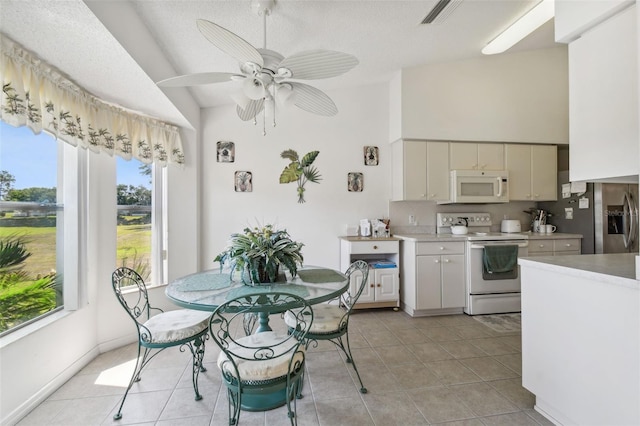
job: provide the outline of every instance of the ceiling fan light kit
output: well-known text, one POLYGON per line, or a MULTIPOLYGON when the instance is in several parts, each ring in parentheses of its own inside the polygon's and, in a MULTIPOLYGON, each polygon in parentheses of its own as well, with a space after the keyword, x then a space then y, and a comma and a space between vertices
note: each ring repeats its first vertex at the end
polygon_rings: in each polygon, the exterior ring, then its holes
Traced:
POLYGON ((337 115, 337 106, 325 93, 310 85, 291 80, 312 80, 336 77, 349 71, 359 63, 355 56, 345 53, 318 49, 296 53, 286 58, 279 53, 266 48, 266 19, 271 13, 275 4, 275 0, 252 0, 251 9, 263 18, 264 45, 262 49, 257 49, 236 34, 212 22, 202 19, 197 19, 197 27, 204 37, 215 46, 238 61, 241 74, 214 72, 183 75, 156 82, 160 87, 181 87, 242 80, 241 92, 231 96, 236 104, 236 111, 240 119, 244 121, 252 120, 256 125, 258 115, 263 112, 263 135, 266 135, 266 114, 271 117, 275 128, 276 105, 282 106, 293 105, 308 112, 325 116, 337 115))
POLYGON ((494 39, 482 49, 482 53, 488 55, 501 53, 507 50, 527 36, 555 16, 555 0, 542 0, 535 6, 494 39))

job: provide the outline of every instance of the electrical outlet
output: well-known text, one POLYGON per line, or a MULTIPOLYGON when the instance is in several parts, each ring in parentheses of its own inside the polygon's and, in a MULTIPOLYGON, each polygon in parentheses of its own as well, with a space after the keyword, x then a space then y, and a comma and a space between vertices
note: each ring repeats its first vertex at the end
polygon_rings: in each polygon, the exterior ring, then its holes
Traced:
POLYGON ((411 225, 415 224, 416 220, 415 222, 415 216, 413 215, 409 215, 409 216, 408 220, 411 225))

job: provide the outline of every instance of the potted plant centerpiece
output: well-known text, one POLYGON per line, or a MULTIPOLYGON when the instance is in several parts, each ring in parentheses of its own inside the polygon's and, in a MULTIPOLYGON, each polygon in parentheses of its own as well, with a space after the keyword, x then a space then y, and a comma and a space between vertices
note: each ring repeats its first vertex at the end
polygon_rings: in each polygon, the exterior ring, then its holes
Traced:
POLYGON ((243 229, 243 233, 235 233, 231 235, 227 248, 213 260, 220 263, 221 271, 226 263, 230 267, 232 279, 235 271, 240 272, 243 283, 251 285, 275 282, 278 277, 280 265, 284 266, 294 277, 297 273, 298 265, 302 266, 303 258, 301 253, 302 243, 293 241, 286 230, 276 230, 273 225, 269 224, 263 226, 243 229))

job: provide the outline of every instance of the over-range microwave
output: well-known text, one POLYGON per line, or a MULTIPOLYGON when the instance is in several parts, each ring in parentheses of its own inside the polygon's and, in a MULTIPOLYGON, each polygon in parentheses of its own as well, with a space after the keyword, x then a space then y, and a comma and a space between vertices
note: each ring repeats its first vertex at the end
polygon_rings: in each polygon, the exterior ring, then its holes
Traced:
POLYGON ((509 201, 508 180, 508 171, 504 170, 500 171, 480 170, 452 170, 450 178, 451 197, 449 201, 441 204, 450 203, 503 203, 509 201))

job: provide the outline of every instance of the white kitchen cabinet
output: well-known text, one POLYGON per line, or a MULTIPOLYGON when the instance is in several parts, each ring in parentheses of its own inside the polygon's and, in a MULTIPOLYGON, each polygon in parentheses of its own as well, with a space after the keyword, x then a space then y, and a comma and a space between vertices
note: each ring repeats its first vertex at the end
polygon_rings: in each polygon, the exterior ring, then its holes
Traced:
POLYGON ((392 200, 420 200, 445 201, 450 198, 449 165, 449 142, 418 141, 395 141, 392 146, 393 165, 392 176, 392 200))
POLYGON ((402 264, 403 272, 401 279, 401 306, 403 310, 413 316, 440 314, 462 312, 465 305, 465 265, 464 242, 416 242, 408 240, 402 242, 403 246, 402 264))
POLYGON ((552 201, 557 200, 557 146, 551 145, 505 144, 505 166, 509 173, 509 199, 513 201, 552 201))
POLYGON ((571 181, 582 181, 637 182, 639 166, 639 143, 638 46, 636 5, 627 8, 581 35, 578 39, 569 44, 569 87, 570 163, 569 168, 571 181))
POLYGON ((504 145, 496 143, 473 143, 453 142, 449 144, 450 152, 449 156, 450 160, 450 170, 504 170, 505 166, 504 157, 504 145))
MULTIPOLYGON (((357 260, 363 260, 369 262, 374 260, 387 259, 392 261, 399 265, 399 239, 394 238, 340 237, 340 270, 346 271, 351 263, 357 260)), ((397 308, 399 304, 399 268, 380 268, 376 269, 370 267, 367 282, 355 307, 360 308, 389 307, 397 308)), ((352 292, 356 292, 362 281, 362 274, 354 273, 351 278, 350 286, 352 292)))
POLYGON ((565 238, 561 239, 529 239, 528 257, 545 256, 570 255, 581 255, 581 242, 580 238, 565 238))

